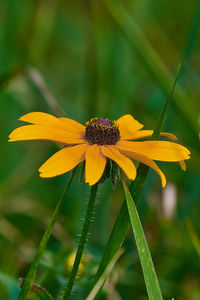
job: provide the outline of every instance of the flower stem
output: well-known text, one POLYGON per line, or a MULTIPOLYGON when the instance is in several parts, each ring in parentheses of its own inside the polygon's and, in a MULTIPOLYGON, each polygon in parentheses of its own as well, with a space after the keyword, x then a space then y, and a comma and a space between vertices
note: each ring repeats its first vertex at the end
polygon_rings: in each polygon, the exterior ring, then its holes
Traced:
POLYGON ((55 223, 59 212, 61 208, 66 195, 68 191, 72 181, 75 174, 75 169, 74 169, 71 175, 71 177, 59 201, 54 211, 46 230, 41 240, 37 250, 33 261, 28 272, 22 287, 18 300, 22 300, 26 299, 29 293, 30 292, 35 279, 36 273, 36 272, 45 249, 48 241, 50 237, 55 223))
POLYGON ((77 273, 79 266, 83 253, 88 233, 89 228, 91 221, 95 205, 96 194, 97 194, 98 183, 91 187, 90 196, 86 213, 83 226, 81 233, 77 251, 76 254, 75 260, 73 266, 68 282, 64 290, 62 298, 64 300, 69 299, 77 273))

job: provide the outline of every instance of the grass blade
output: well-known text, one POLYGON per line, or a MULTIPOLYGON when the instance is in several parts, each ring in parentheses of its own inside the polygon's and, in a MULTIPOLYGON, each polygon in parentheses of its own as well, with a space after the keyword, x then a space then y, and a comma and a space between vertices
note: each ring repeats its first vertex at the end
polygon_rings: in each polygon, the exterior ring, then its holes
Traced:
POLYGON ((96 283, 93 287, 86 299, 87 300, 91 300, 95 299, 95 298, 98 294, 102 287, 108 276, 112 270, 116 262, 122 254, 123 252, 121 249, 120 251, 115 254, 115 255, 109 263, 105 269, 103 273, 100 277, 96 283))
POLYGON ((157 300, 163 300, 162 296, 154 266, 146 239, 140 220, 135 204, 126 184, 125 185, 124 177, 122 180, 126 199, 129 215, 134 235, 136 244, 142 267, 145 280, 145 282, 148 294, 150 300, 156 299, 157 300))
MULTIPOLYGON (((121 247, 127 233, 128 229, 130 225, 129 215, 127 207, 126 200, 125 200, 115 222, 105 250, 97 271, 95 282, 97 282, 100 277, 109 263, 119 250, 121 247)), ((138 204, 148 173, 149 167, 141 163, 140 163, 137 170, 137 174, 136 179, 132 183, 130 187, 130 191, 136 205, 138 204)), ((172 97, 175 85, 177 81, 178 76, 180 72, 180 65, 178 65, 177 72, 172 87, 161 114, 155 129, 153 135, 152 139, 159 139, 160 133, 163 127, 166 117, 169 103, 172 97)))
POLYGON ((179 62, 179 64, 177 68, 176 74, 171 90, 166 101, 163 109, 158 122, 156 127, 151 138, 156 140, 159 139, 160 135, 160 133, 164 125, 164 123, 166 119, 168 108, 169 103, 173 95, 174 91, 177 81, 178 78, 180 74, 180 71, 182 66, 179 62))
MULTIPOLYGON (((145 66, 151 73, 155 78, 163 89, 168 92, 170 86, 171 80, 171 76, 170 72, 161 58, 140 29, 137 25, 132 17, 120 1, 116 1, 112 0, 108 1, 107 0, 103 0, 103 2, 109 12, 117 24, 128 39, 131 45, 137 53, 141 60, 145 65, 145 66)), ((177 109, 192 130, 197 133, 198 128, 196 120, 197 120, 196 114, 186 93, 180 85, 177 85, 176 91, 174 93, 174 104, 177 109)))
POLYGON ((40 262, 41 259, 46 247, 48 241, 50 237, 59 212, 62 206, 62 204, 71 184, 72 181, 75 174, 75 168, 72 173, 71 177, 67 185, 65 190, 62 195, 52 215, 49 223, 37 249, 34 259, 31 265, 27 275, 25 279, 18 299, 21 300, 27 299, 26 298, 28 294, 31 290, 34 283, 35 278, 38 266, 39 266, 40 262))

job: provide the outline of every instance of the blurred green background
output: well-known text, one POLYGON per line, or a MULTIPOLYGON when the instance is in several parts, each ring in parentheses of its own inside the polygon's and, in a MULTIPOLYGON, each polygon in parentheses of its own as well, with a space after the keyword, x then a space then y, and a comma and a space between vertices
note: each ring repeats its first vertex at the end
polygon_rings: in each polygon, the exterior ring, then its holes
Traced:
MULTIPOLYGON (((69 174, 50 179, 43 179, 38 176, 38 167, 59 148, 55 143, 37 141, 12 143, 7 142, 9 133, 21 123, 17 119, 23 114, 34 111, 41 111, 60 116, 66 116, 83 123, 94 116, 116 119, 128 112, 145 125, 145 129, 154 129, 176 71, 177 65, 181 61, 183 66, 165 124, 165 130, 178 135, 178 141, 190 149, 192 154, 191 160, 187 162, 187 171, 183 173, 177 163, 164 163, 160 164, 168 180, 168 186, 162 190, 159 178, 152 170, 149 174, 139 207, 140 214, 160 282, 164 299, 200 300, 200 225, 199 221, 200 209, 200 162, 198 133, 200 100, 200 1, 196 0, 178 2, 163 0, 158 1, 148 0, 95 1, 27 0, 0 0, 0 166, 0 291, 1 299, 16 300, 19 290, 19 278, 25 276, 34 254, 53 210, 69 178, 69 174)), ((37 282, 43 286, 55 297, 65 283, 76 246, 89 193, 89 187, 80 182, 80 168, 77 173, 56 225, 42 261, 37 277, 37 282)), ((72 299, 85 299, 116 217, 123 201, 123 194, 120 182, 114 192, 109 181, 100 186, 97 206, 84 259, 72 299)), ((100 299, 147 299, 146 290, 136 248, 130 231, 123 246, 124 251, 107 282, 100 299)))

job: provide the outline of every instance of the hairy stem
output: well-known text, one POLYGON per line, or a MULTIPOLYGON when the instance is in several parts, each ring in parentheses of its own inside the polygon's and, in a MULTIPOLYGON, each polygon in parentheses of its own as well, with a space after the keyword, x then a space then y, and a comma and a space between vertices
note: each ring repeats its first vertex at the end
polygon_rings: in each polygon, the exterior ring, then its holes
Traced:
POLYGON ((68 299, 69 299, 77 273, 80 263, 83 253, 87 238, 88 234, 88 232, 92 217, 95 205, 96 194, 97 194, 98 183, 91 187, 90 196, 86 213, 83 226, 81 233, 77 251, 75 259, 70 276, 62 297, 63 300, 68 299))

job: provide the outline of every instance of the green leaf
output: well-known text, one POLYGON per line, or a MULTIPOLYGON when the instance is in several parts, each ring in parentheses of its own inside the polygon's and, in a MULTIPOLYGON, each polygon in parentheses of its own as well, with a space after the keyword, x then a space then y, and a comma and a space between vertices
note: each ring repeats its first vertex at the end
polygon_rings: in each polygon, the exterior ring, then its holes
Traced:
MULTIPOLYGON (((126 200, 125 200, 115 222, 105 250, 102 258, 99 265, 95 279, 96 283, 100 277, 109 263, 121 247, 127 233, 128 229, 130 225, 129 215, 127 207, 126 200)), ((140 163, 137 169, 137 174, 136 178, 132 183, 130 187, 130 191, 134 200, 136 205, 138 204, 148 173, 149 167, 141 163, 140 163)), ((159 139, 160 133, 163 127, 166 117, 169 103, 172 97, 174 89, 178 76, 180 72, 180 66, 179 64, 173 85, 161 114, 155 129, 153 135, 152 139, 159 139)))
POLYGON ((151 256, 146 239, 140 220, 135 204, 131 195, 125 183, 124 178, 122 179, 126 200, 129 214, 133 231, 137 248, 139 255, 145 280, 145 282, 148 294, 150 300, 163 300, 157 277, 151 256))

